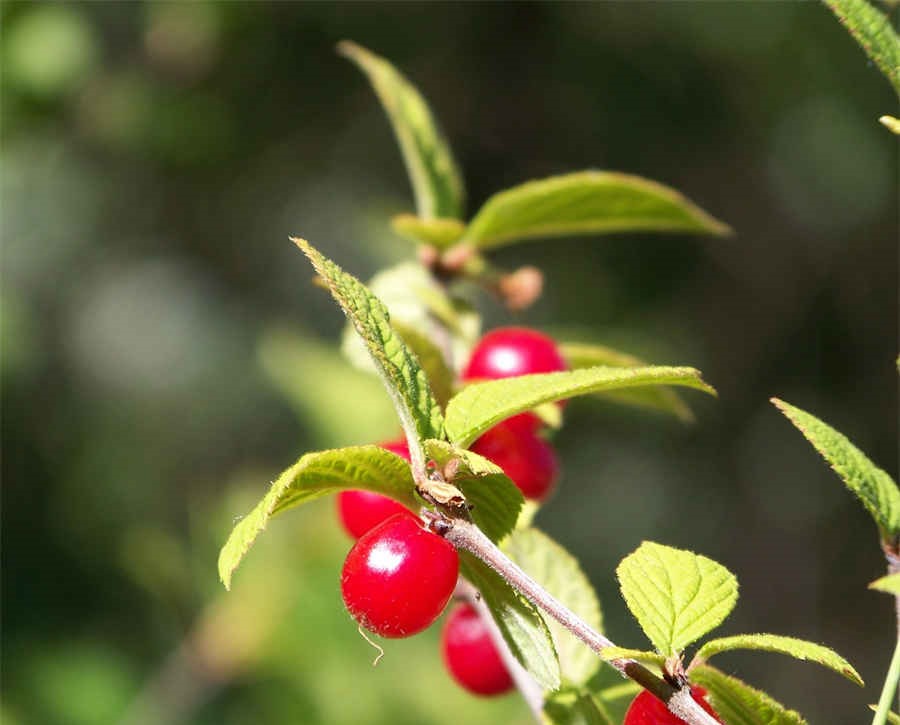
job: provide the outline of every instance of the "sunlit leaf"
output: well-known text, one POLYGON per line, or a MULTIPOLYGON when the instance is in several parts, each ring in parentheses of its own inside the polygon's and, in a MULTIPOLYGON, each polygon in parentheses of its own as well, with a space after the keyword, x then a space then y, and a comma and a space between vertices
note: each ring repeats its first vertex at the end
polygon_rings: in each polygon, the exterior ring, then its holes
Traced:
POLYGON ((868 588, 894 595, 900 597, 900 572, 882 577, 870 583, 868 588))
POLYGON ((338 45, 339 52, 353 61, 366 73, 390 120, 403 155, 414 193, 418 215, 426 219, 445 217, 461 218, 463 211, 465 193, 461 176, 448 145, 423 97, 409 81, 387 60, 352 42, 344 41, 338 45))
POLYGON ((826 460, 853 493, 858 497, 877 523, 884 538, 891 537, 900 533, 900 489, 888 474, 877 466, 842 434, 814 416, 779 399, 773 397, 772 402, 801 432, 826 460))
POLYGON ((623 559, 617 570, 621 591, 630 610, 658 652, 667 657, 679 653, 688 645, 719 625, 733 609, 738 597, 738 584, 736 578, 725 567, 706 557, 652 542, 643 542, 637 550, 623 559))
POLYGON ((764 692, 755 689, 738 679, 727 675, 707 664, 691 670, 689 674, 691 681, 704 687, 708 692, 708 700, 715 710, 728 725, 806 725, 806 721, 796 711, 788 710, 764 692))
POLYGON ((746 634, 715 639, 707 642, 700 648, 695 657, 696 662, 705 661, 720 653, 740 649, 759 650, 784 654, 800 659, 817 663, 834 671, 861 686, 864 684, 858 673, 847 660, 829 648, 818 644, 791 637, 769 634, 746 634))
MULTIPOLYGON (((662 411, 672 414, 684 422, 694 422, 694 416, 690 409, 677 393, 665 386, 654 386, 600 393, 597 395, 621 403, 662 411)), ((635 356, 601 345, 577 343, 562 343, 558 346, 570 369, 577 369, 598 366, 625 367, 647 367, 647 362, 635 356)))
POLYGON ((883 125, 895 134, 900 136, 900 119, 889 115, 882 115, 878 120, 883 125))
POLYGON ((309 259, 363 340, 390 395, 407 438, 414 469, 424 471, 424 455, 421 448, 421 441, 428 438, 442 438, 443 416, 431 390, 426 376, 418 361, 391 325, 389 313, 383 303, 368 290, 358 279, 347 273, 304 240, 292 238, 309 259))
POLYGON ((559 689, 561 682, 559 664, 550 632, 543 618, 534 606, 520 595, 498 574, 479 559, 465 551, 460 551, 460 561, 461 573, 480 593, 483 600, 490 610, 512 654, 545 690, 552 691, 559 689))
POLYGON ((394 498, 413 510, 419 505, 413 493, 414 485, 409 465, 400 457, 377 446, 366 446, 343 448, 305 454, 292 466, 284 471, 272 484, 268 492, 254 509, 235 526, 220 553, 218 564, 219 576, 226 588, 230 588, 233 573, 255 540, 273 516, 301 504, 327 494, 349 489, 369 490, 394 498))
POLYGON ((585 171, 529 182, 496 194, 489 199, 471 221, 462 240, 478 248, 491 248, 530 238, 543 238, 567 235, 638 231, 688 232, 721 235, 730 234, 730 228, 712 217, 675 190, 653 181, 626 174, 600 171, 585 171))
POLYGON ((637 661, 654 665, 661 666, 665 663, 666 657, 656 652, 615 646, 611 646, 603 649, 600 655, 605 661, 609 661, 623 659, 632 659, 637 661))
POLYGON ((450 460, 456 458, 460 461, 457 477, 453 482, 462 492, 471 508, 470 515, 475 524, 493 541, 499 541, 515 527, 524 501, 521 492, 496 464, 468 450, 457 448, 443 441, 429 440, 425 442, 426 455, 441 468, 450 460))
MULTIPOLYGON (((594 590, 575 558, 559 544, 537 529, 517 529, 502 546, 513 560, 548 592, 565 605, 596 631, 602 631, 603 627, 600 605, 594 590)), ((563 678, 567 681, 576 684, 585 683, 596 671, 600 663, 596 654, 554 619, 547 622, 554 639, 563 678)))
POLYGON ((569 371, 519 376, 469 385, 451 399, 447 407, 445 427, 449 438, 458 445, 467 446, 495 424, 515 414, 535 407, 541 404, 587 394, 649 386, 668 385, 684 386, 715 394, 714 389, 702 380, 700 372, 692 368, 654 366, 639 368, 627 368, 602 366, 569 371))

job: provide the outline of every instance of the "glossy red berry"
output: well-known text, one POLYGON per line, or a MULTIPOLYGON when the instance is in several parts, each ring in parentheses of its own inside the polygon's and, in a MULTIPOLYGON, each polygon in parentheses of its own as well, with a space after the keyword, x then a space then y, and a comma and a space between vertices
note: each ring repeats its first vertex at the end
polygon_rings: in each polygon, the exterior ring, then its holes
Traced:
MULTIPOLYGON (((683 725, 684 721, 670 712, 664 703, 651 693, 645 690, 637 695, 630 705, 622 725, 683 725)), ((696 686, 691 686, 691 694, 694 700, 699 703, 704 710, 715 718, 718 722, 722 722, 706 700, 706 692, 703 688, 696 686)))
POLYGON ((484 335, 477 344, 463 373, 463 380, 486 379, 496 379, 536 373, 544 373, 565 370, 567 366, 555 344, 553 339, 539 332, 526 328, 510 327, 496 329, 484 335))
POLYGON ((533 431, 525 428, 516 419, 509 419, 488 430, 472 445, 471 450, 497 464, 518 487, 526 498, 542 501, 547 498, 555 487, 558 478, 559 466, 552 446, 533 431))
MULTIPOLYGON (((567 366, 553 339, 537 331, 520 327, 496 328, 484 335, 473 350, 468 363, 462 374, 463 380, 468 381, 503 378, 538 373, 545 373, 566 370, 567 366)), ((540 420, 534 414, 524 413, 509 419, 514 426, 534 430, 540 425, 540 420)))
MULTIPOLYGON (((357 538, 392 516, 399 513, 412 515, 410 511, 397 501, 381 494, 360 490, 352 490, 339 493, 337 497, 338 514, 343 527, 352 537, 357 538)), ((398 455, 409 461, 410 457, 407 441, 403 438, 398 440, 379 443, 381 447, 398 455)))
POLYGON ((454 547, 443 538, 425 529, 417 518, 399 513, 360 537, 348 554, 343 566, 341 585, 343 600, 349 612, 363 627, 383 637, 398 638, 413 635, 425 629, 440 615, 450 598, 456 585, 459 567, 458 555, 454 547))
POLYGON ((459 604, 451 611, 444 626, 442 637, 442 653, 445 664, 456 682, 473 694, 487 696, 505 693, 513 687, 512 679, 494 644, 487 626, 472 606, 468 604, 459 604))

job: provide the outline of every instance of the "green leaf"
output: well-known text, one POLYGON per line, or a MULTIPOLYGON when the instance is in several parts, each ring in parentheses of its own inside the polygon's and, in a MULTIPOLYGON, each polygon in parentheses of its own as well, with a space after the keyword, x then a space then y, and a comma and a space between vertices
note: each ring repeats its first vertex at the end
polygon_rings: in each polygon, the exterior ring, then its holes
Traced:
POLYGON ((620 684, 609 686, 598 691, 595 696, 604 702, 613 702, 621 699, 632 698, 642 691, 643 689, 640 685, 632 681, 627 681, 620 684))
POLYGON ((872 582, 868 585, 870 589, 880 591, 900 597, 900 572, 882 577, 872 582))
POLYGON ((724 721, 730 725, 806 725, 806 721, 796 711, 788 710, 765 693, 751 687, 739 679, 729 676, 710 666, 701 666, 691 670, 689 674, 691 681, 707 689, 709 702, 724 721))
POLYGON ((361 70, 366 73, 389 118, 402 152, 414 193, 418 215, 426 219, 441 217, 462 218, 465 193, 461 176, 448 144, 440 130, 426 102, 413 85, 387 60, 352 42, 344 41, 338 45, 338 52, 356 63, 361 70))
POLYGON ((319 252, 303 239, 292 238, 309 259, 363 340, 392 399, 408 441, 413 468, 424 472, 424 457, 421 447, 421 441, 428 438, 441 438, 444 430, 441 409, 434 397, 425 374, 415 357, 391 325, 387 308, 362 283, 319 252))
POLYGON ((552 694, 544 700, 543 721, 544 725, 615 725, 614 721, 604 709, 601 703, 594 700, 590 694, 574 687, 567 687, 552 694))
POLYGON ((467 225, 456 219, 440 218, 426 219, 410 214, 401 214, 392 217, 391 222, 392 227, 397 234, 413 242, 432 245, 440 249, 446 249, 459 240, 465 231, 467 225))
POLYGON ((675 190, 658 183, 640 177, 620 173, 597 171, 584 171, 529 182, 496 194, 489 199, 471 221, 462 240, 478 248, 491 248, 525 239, 581 234, 641 231, 689 232, 722 235, 731 233, 730 228, 709 215, 675 190))
POLYGON ((738 597, 738 583, 733 574, 717 562, 692 552, 645 541, 637 550, 623 559, 616 570, 621 590, 627 605, 658 652, 667 657, 679 653, 689 644, 719 625, 733 609, 738 597))
POLYGON ((896 93, 900 96, 900 39, 891 25, 889 18, 882 12, 865 0, 824 0, 829 7, 892 84, 896 93))
POLYGON ((796 638, 770 634, 746 634, 715 639, 707 642, 700 648, 695 657, 696 662, 705 661, 718 653, 739 649, 761 650, 789 655, 798 659, 811 661, 833 670, 858 685, 863 686, 863 682, 859 675, 849 662, 831 649, 824 646, 796 638))
MULTIPOLYGON (((380 299, 389 311, 392 325, 396 328, 398 323, 417 332, 428 339, 438 339, 442 327, 450 331, 448 343, 454 359, 459 360, 467 359, 472 345, 480 333, 480 317, 472 308, 450 297, 445 290, 420 263, 407 261, 381 271, 372 277, 367 285, 370 292, 380 299)), ((376 373, 376 368, 365 345, 358 335, 352 323, 348 322, 342 337, 342 351, 357 368, 376 373)))
POLYGON ((461 446, 468 446, 484 432, 499 422, 515 414, 535 407, 540 404, 587 394, 646 386, 673 385, 695 388, 714 395, 714 389, 702 380, 700 372, 692 368, 652 366, 640 368, 622 368, 601 366, 569 371, 519 376, 469 385, 451 399, 446 410, 446 430, 450 440, 461 446))
POLYGON ((514 528, 525 500, 519 489, 504 473, 501 468, 487 459, 468 450, 457 448, 443 441, 429 440, 424 443, 426 455, 442 468, 451 458, 459 459, 460 463, 458 472, 452 483, 459 488, 472 508, 470 514, 473 521, 492 541, 499 541, 514 528))
POLYGON ((559 689, 561 682, 559 664, 551 635, 543 618, 534 606, 520 595, 498 574, 479 559, 465 551, 459 551, 461 573, 480 593, 484 602, 490 610, 511 652, 544 690, 551 691, 559 689))
POLYGON ((232 574, 257 537, 265 528, 270 518, 289 509, 324 495, 347 489, 370 490, 393 498, 415 511, 419 505, 414 495, 414 484, 409 465, 400 457, 375 445, 367 445, 308 453, 287 469, 273 482, 268 492, 255 508, 235 526, 220 553, 218 563, 219 576, 226 589, 230 589, 232 574))
POLYGON ((423 369, 436 400, 441 407, 445 407, 453 393, 454 387, 455 375, 449 368, 440 349, 429 337, 413 327, 397 320, 392 320, 391 325, 415 355, 423 369))
POLYGON ((888 474, 879 468, 843 435, 812 415, 777 398, 772 398, 771 402, 792 422, 826 460, 853 493, 858 497, 877 523, 884 539, 900 533, 900 490, 888 474))
MULTIPOLYGON (((515 530, 504 544, 503 549, 514 561, 547 591, 576 614, 596 631, 602 631, 603 626, 601 610, 595 591, 574 557, 560 545, 542 532, 533 528, 515 530)), ((598 669, 600 661, 590 649, 554 620, 548 622, 558 654, 562 676, 566 681, 576 684, 584 684, 598 669)))
MULTIPOLYGON (((666 387, 658 386, 608 392, 597 395, 622 403, 661 411, 672 414, 684 422, 694 422, 693 413, 677 393, 666 387)), ((605 346, 579 343, 563 343, 558 346, 562 355, 571 369, 578 369, 597 366, 624 367, 629 368, 646 366, 647 362, 637 357, 605 346)))

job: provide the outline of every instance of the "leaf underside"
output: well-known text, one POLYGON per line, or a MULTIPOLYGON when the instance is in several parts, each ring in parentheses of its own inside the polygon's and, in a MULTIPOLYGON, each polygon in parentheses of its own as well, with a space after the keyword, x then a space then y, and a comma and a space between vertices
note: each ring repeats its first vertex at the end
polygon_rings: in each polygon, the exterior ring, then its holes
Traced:
POLYGON ((452 398, 447 406, 445 426, 448 437, 456 444, 465 447, 469 445, 487 430, 506 418, 545 403, 593 393, 660 385, 671 385, 689 387, 715 395, 714 389, 704 382, 699 372, 693 368, 653 366, 638 368, 600 366, 568 371, 527 375, 471 384, 452 398))
POLYGON ((864 684, 858 673, 848 661, 828 647, 796 638, 770 634, 748 634, 720 638, 708 641, 700 648, 696 655, 697 661, 705 661, 719 653, 741 649, 759 650, 784 654, 800 659, 817 663, 834 671, 860 686, 864 684))
POLYGON ((719 625, 733 609, 738 597, 737 579, 725 567, 706 557, 652 542, 643 542, 637 550, 623 559, 616 571, 621 590, 628 607, 658 652, 666 657, 681 653, 686 646, 719 625))
POLYGON ((512 654, 547 692, 559 689, 561 682, 559 663, 550 632, 544 620, 535 607, 521 596, 498 574, 483 562, 466 551, 460 551, 460 572, 480 593, 484 602, 490 610, 512 654))
POLYGON ((868 588, 875 590, 894 595, 900 597, 900 572, 882 577, 870 583, 868 588))
POLYGON ((460 218, 463 213, 465 193, 461 176, 448 144, 440 130, 425 100, 414 86, 387 60, 352 42, 345 41, 338 44, 338 51, 351 60, 367 75, 387 114, 399 144, 411 182, 419 216, 425 219, 440 217, 460 218))
MULTIPOLYGON (((574 557, 560 545, 544 533, 533 528, 515 530, 504 543, 503 549, 514 561, 547 591, 571 610, 596 631, 602 632, 603 628, 601 609, 595 591, 574 557)), ((554 620, 549 620, 548 624, 555 643, 564 680, 576 684, 585 684, 599 667, 599 659, 587 646, 554 620)))
POLYGON ((305 454, 292 466, 284 471, 272 484, 268 492, 252 511, 235 526, 220 553, 218 563, 219 576, 226 589, 230 588, 233 573, 257 537, 265 528, 269 520, 275 515, 324 495, 342 490, 359 489, 372 491, 394 498, 412 510, 418 506, 414 493, 414 484, 409 465, 400 457, 377 446, 363 446, 330 450, 305 454))
POLYGON ((689 674, 691 681, 704 687, 708 692, 708 699, 715 710, 728 725, 806 725, 806 721, 796 711, 788 710, 764 692, 755 689, 738 679, 727 675, 712 666, 704 665, 691 670, 689 674))
POLYGON ((545 699, 542 720, 545 725, 615 725, 615 721, 605 710, 603 704, 594 699, 591 694, 576 687, 567 687, 552 694, 545 699))
POLYGON ((457 219, 443 218, 426 219, 410 214, 399 214, 391 218, 391 226, 397 234, 411 241, 423 244, 429 244, 440 249, 446 249, 458 241, 465 231, 466 225, 457 219))
POLYGON ((526 239, 586 234, 639 231, 684 232, 721 235, 730 234, 730 228, 712 217, 674 189, 640 177, 621 173, 589 170, 532 181, 496 194, 489 199, 470 222, 462 240, 477 248, 487 249, 526 239))
POLYGON ((874 463, 842 434, 813 415, 774 397, 771 402, 790 420, 825 459, 846 485, 860 500, 878 525, 884 539, 900 535, 900 490, 891 477, 874 463))

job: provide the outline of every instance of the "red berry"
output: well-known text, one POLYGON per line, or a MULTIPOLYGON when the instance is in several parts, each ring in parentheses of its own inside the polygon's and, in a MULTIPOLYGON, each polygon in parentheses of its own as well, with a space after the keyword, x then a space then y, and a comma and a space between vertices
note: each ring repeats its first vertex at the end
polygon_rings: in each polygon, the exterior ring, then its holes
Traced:
POLYGON ((488 430, 472 445, 471 450, 497 464, 518 487, 526 498, 542 501, 547 498, 555 487, 558 475, 558 462, 552 446, 533 432, 524 428, 515 419, 509 419, 488 430))
POLYGON ((496 379, 536 373, 544 373, 565 370, 567 367, 553 339, 539 332, 526 328, 509 327, 495 329, 483 336, 474 349, 462 376, 464 380, 483 379, 496 379))
POLYGON ((442 652, 444 661, 454 679, 464 688, 473 694, 489 696, 501 694, 510 690, 513 686, 513 681, 495 646, 486 624, 470 604, 460 604, 452 610, 444 626, 442 638, 442 652))
MULTIPOLYGON (((638 694, 629 707, 622 725, 684 725, 684 721, 670 712, 664 703, 651 693, 645 690, 638 694)), ((706 700, 706 691, 698 686, 691 686, 691 694, 694 700, 699 703, 706 712, 715 717, 718 722, 722 722, 706 700)))
MULTIPOLYGON (((359 490, 339 492, 337 499, 338 515, 345 529, 352 537, 357 538, 395 514, 402 513, 412 515, 406 507, 389 497, 374 492, 359 490)), ((408 461, 410 460, 408 445, 405 439, 379 443, 380 447, 392 452, 408 461)))
MULTIPOLYGON (((498 379, 536 373, 544 373, 566 370, 567 366, 553 339, 539 332, 526 328, 511 327, 495 329, 483 336, 474 349, 467 365, 462 374, 463 380, 468 381, 482 379, 498 379)), ((540 420, 534 414, 524 413, 509 419, 516 425, 534 431, 540 424, 540 420)))
POLYGON ((349 552, 343 566, 341 585, 343 600, 349 612, 363 627, 383 637, 398 638, 413 635, 427 628, 442 612, 455 588, 459 567, 458 555, 454 547, 443 538, 425 529, 416 517, 400 514, 392 517, 362 536, 349 552))

